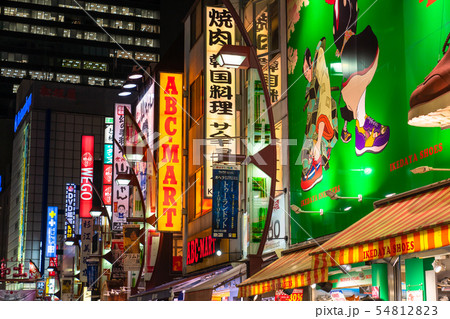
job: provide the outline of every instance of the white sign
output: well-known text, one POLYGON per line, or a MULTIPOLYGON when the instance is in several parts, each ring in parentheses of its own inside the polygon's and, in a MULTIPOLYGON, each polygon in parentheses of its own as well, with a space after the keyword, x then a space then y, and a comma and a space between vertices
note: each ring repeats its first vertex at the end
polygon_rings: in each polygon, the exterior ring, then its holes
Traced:
POLYGON ((215 7, 207 7, 206 12, 206 50, 205 73, 205 95, 206 141, 205 152, 206 156, 205 171, 205 197, 211 198, 213 194, 213 182, 212 178, 213 174, 213 158, 220 153, 235 153, 236 145, 235 138, 236 132, 235 77, 235 70, 219 66, 216 57, 223 45, 235 45, 235 29, 233 19, 227 9, 215 7))
POLYGON ((274 205, 266 244, 265 243, 264 253, 276 250, 277 249, 285 249, 287 243, 285 239, 286 233, 286 214, 284 194, 282 194, 274 199, 274 205))

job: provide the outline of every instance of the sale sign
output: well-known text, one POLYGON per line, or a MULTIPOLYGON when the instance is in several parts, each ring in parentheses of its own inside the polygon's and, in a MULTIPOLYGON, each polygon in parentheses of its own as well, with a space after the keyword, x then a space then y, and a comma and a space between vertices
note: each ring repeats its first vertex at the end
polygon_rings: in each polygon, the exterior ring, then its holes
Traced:
POLYGON ((82 136, 82 143, 81 166, 81 177, 80 200, 80 209, 79 213, 81 218, 90 218, 90 211, 92 207, 92 203, 93 189, 92 184, 94 165, 94 136, 82 136))

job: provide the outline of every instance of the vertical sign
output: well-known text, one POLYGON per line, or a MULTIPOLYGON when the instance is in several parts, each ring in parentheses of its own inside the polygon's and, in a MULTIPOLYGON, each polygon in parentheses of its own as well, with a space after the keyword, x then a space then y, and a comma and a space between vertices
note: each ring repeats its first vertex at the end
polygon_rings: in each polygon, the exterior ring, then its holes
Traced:
POLYGON ((80 265, 80 280, 83 282, 87 282, 87 260, 91 254, 91 247, 93 235, 93 218, 85 218, 81 220, 82 226, 81 236, 82 244, 80 256, 81 260, 80 265))
POLYGON ((236 116, 235 97, 235 70, 219 66, 216 58, 219 51, 223 45, 233 45, 235 37, 235 30, 232 16, 225 8, 207 7, 206 12, 206 37, 205 86, 205 94, 206 108, 205 115, 206 146, 205 153, 206 157, 205 162, 205 198, 212 198, 212 166, 213 158, 220 153, 234 153, 236 148, 235 141, 236 131, 235 120, 236 116))
POLYGON ((112 198, 112 178, 114 150, 113 143, 113 135, 114 129, 113 125, 114 123, 114 119, 110 117, 105 117, 105 127, 104 150, 103 177, 103 184, 102 199, 109 213, 111 212, 112 198))
POLYGON ((139 242, 140 226, 135 224, 129 224, 123 225, 124 251, 123 261, 124 271, 140 271, 140 246, 139 242))
POLYGON ((49 206, 47 210, 47 229, 46 252, 46 257, 52 258, 56 257, 57 233, 57 223, 58 207, 54 206, 49 206))
POLYGON ((76 185, 72 183, 66 183, 66 190, 65 213, 65 224, 64 235, 66 239, 74 237, 75 233, 76 200, 76 185))
POLYGON ((240 170, 233 166, 215 165, 213 171, 213 198, 212 221, 212 237, 217 238, 237 238, 237 229, 239 200, 239 176, 240 170))
POLYGON ((182 74, 160 73, 160 80, 161 87, 160 94, 160 134, 159 165, 159 184, 158 209, 159 213, 158 220, 158 231, 181 231, 182 213, 182 111, 182 74))
POLYGON ((27 205, 27 188, 28 178, 27 174, 28 170, 28 159, 29 127, 28 123, 23 130, 23 138, 22 161, 21 184, 21 192, 19 224, 18 253, 18 261, 23 263, 24 257, 24 248, 25 234, 25 224, 27 205))
POLYGON ((92 205, 93 187, 92 187, 94 160, 94 136, 82 136, 82 142, 81 165, 81 177, 80 200, 80 209, 79 213, 81 218, 90 218, 90 212, 92 205))
MULTIPOLYGON (((128 216, 129 206, 129 187, 116 185, 113 182, 112 210, 113 214, 112 221, 112 230, 121 231, 124 223, 125 223, 128 216)), ((125 125, 124 108, 130 109, 132 107, 128 104, 116 104, 115 107, 114 130, 114 138, 120 146, 124 147, 124 129, 125 125)), ((127 161, 123 156, 124 155, 118 145, 114 144, 114 155, 113 180, 114 182, 119 174, 129 174, 131 171, 127 161)))

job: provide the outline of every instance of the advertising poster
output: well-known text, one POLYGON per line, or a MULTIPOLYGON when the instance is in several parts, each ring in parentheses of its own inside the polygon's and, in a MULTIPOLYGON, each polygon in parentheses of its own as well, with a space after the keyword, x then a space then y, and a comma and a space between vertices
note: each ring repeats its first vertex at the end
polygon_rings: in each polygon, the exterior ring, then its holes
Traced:
MULTIPOLYGON (((118 185, 114 182, 113 181, 112 212, 112 231, 122 231, 123 224, 125 223, 129 213, 129 186, 118 185)), ((123 147, 124 145, 124 130, 125 124, 124 107, 129 109, 132 107, 127 104, 116 104, 115 107, 114 130, 114 138, 117 143, 123 147)), ((114 181, 115 181, 119 174, 128 174, 132 173, 127 161, 123 156, 123 154, 119 146, 114 143, 114 158, 113 171, 114 181)))
POLYGON ((125 271, 140 271, 140 244, 139 242, 140 226, 135 224, 129 224, 127 225, 123 225, 123 242, 124 246, 123 265, 125 271))
POLYGON ((324 210, 323 214, 292 214, 291 239, 294 244, 343 230, 373 210, 373 202, 392 194, 398 194, 448 178, 445 172, 434 171, 423 174, 413 174, 411 170, 418 167, 448 168, 450 160, 450 132, 445 121, 431 126, 433 119, 417 116, 428 107, 431 114, 445 107, 441 102, 449 88, 437 74, 448 72, 450 61, 449 49, 444 55, 443 50, 449 34, 450 0, 430 1, 413 0, 405 2, 384 0, 374 1, 363 0, 309 1, 293 0, 287 2, 288 77, 289 157, 291 203, 307 211, 324 210), (328 189, 343 197, 362 197, 362 201, 352 200, 332 200, 325 194, 328 189), (423 81, 429 74, 438 82, 430 81, 423 81))
POLYGON ((410 290, 408 291, 407 292, 407 301, 423 301, 423 290, 410 290))
POLYGON ((97 260, 89 260, 88 258, 87 263, 87 289, 91 291, 95 289, 96 286, 98 286, 99 281, 97 281, 99 273, 99 261, 97 260))
POLYGON ((271 219, 269 229, 267 240, 264 249, 264 253, 278 249, 285 249, 287 244, 287 240, 284 240, 286 235, 286 215, 287 213, 285 207, 285 195, 284 194, 277 196, 274 200, 274 205, 271 219))
POLYGON ((158 180, 158 210, 157 227, 158 231, 163 231, 174 232, 181 231, 182 217, 182 138, 183 133, 182 126, 183 111, 182 107, 183 103, 182 92, 183 92, 182 79, 182 74, 168 73, 160 73, 160 124, 158 180))
POLYGON ((213 195, 212 224, 212 237, 217 238, 222 238, 237 239, 237 229, 239 205, 239 177, 240 171, 239 167, 220 165, 215 165, 213 171, 213 195))
POLYGON ((346 299, 342 290, 333 290, 329 292, 333 301, 346 301, 346 299))
POLYGON ((124 270, 123 262, 123 258, 124 249, 123 240, 121 239, 112 239, 111 251, 113 259, 115 261, 111 269, 111 279, 124 279, 126 278, 126 274, 124 270))
POLYGON ((235 70, 220 66, 216 59, 218 53, 223 45, 230 45, 234 44, 235 38, 235 28, 233 18, 226 8, 206 7, 206 32, 205 36, 206 44, 205 73, 205 128, 206 134, 205 157, 205 167, 204 171, 205 177, 205 198, 211 198, 213 194, 213 181, 212 177, 213 163, 213 157, 220 153, 228 153, 235 154, 236 146, 235 138, 236 134, 236 112, 235 79, 235 70))

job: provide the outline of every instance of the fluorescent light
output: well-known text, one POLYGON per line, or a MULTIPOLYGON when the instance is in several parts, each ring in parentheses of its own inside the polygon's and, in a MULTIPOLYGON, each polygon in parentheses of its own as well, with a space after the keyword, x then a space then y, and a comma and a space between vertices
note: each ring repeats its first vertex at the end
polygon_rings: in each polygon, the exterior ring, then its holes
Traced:
POLYGON ((348 211, 352 209, 352 208, 353 207, 349 206, 345 208, 344 207, 344 211, 348 211))
POLYGON ((131 95, 131 92, 129 91, 123 91, 117 94, 120 96, 127 96, 131 95))
POLYGON ((128 89, 135 88, 137 85, 134 83, 128 83, 124 85, 123 84, 123 88, 128 89))

